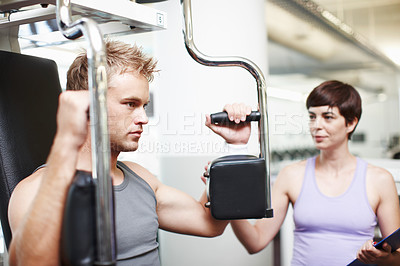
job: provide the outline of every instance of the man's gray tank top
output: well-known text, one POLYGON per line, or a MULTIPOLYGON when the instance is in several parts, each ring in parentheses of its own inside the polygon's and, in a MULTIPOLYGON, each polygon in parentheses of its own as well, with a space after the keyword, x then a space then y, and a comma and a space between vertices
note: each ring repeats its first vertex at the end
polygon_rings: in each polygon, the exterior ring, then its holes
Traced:
POLYGON ((117 167, 121 169, 124 175, 124 180, 120 185, 114 186, 115 200, 116 226, 117 254, 117 266, 160 266, 157 238, 157 232, 159 225, 156 210, 156 198, 154 192, 147 182, 145 181, 122 162, 117 162, 117 167))

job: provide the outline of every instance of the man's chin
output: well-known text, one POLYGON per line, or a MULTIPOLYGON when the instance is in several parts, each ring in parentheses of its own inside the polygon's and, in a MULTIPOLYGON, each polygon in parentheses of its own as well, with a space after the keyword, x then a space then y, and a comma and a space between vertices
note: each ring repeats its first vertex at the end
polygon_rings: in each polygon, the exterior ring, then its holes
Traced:
POLYGON ((138 150, 138 146, 134 147, 129 147, 122 150, 119 152, 134 152, 138 150))
POLYGON ((137 144, 135 145, 121 145, 112 147, 112 150, 119 152, 133 152, 137 150, 138 149, 138 145, 137 144))

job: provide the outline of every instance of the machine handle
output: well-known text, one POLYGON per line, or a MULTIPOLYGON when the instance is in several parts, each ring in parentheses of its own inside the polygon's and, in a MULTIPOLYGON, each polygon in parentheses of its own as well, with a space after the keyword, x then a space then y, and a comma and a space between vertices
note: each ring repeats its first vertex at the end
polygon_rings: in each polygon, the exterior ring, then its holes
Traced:
MULTIPOLYGON (((227 112, 224 111, 222 112, 215 113, 210 115, 212 124, 220 124, 233 123, 233 122, 229 120, 227 112)), ((251 114, 246 116, 246 118, 245 122, 258 121, 261 119, 261 113, 258 111, 252 111, 251 114)))

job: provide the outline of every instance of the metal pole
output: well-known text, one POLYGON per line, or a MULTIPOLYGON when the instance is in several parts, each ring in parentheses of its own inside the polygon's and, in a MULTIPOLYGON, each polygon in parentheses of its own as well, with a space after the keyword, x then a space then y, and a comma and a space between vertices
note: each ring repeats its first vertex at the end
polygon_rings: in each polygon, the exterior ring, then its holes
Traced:
POLYGON ((251 61, 242 57, 213 57, 205 55, 196 48, 193 37, 192 17, 191 10, 191 0, 181 0, 181 4, 183 9, 184 23, 183 31, 186 49, 192 58, 197 62, 204 65, 209 66, 223 67, 230 66, 236 66, 241 67, 250 72, 252 76, 256 79, 257 85, 258 99, 261 116, 258 126, 259 126, 260 142, 260 157, 264 158, 266 163, 266 196, 267 212, 272 216, 271 200, 270 177, 270 162, 268 130, 267 102, 266 85, 265 78, 259 67, 251 61))
POLYGON ((56 11, 58 26, 60 30, 67 39, 76 39, 83 35, 86 39, 88 43, 87 55, 88 63, 88 85, 90 96, 90 114, 92 161, 92 173, 93 177, 96 182, 96 218, 97 257, 96 265, 115 265, 116 257, 116 248, 114 232, 113 199, 112 192, 112 184, 110 170, 110 146, 108 134, 107 113, 106 95, 107 91, 106 54, 105 46, 102 35, 96 23, 92 19, 84 18, 74 21, 72 21, 70 0, 57 0, 57 6, 56 11))

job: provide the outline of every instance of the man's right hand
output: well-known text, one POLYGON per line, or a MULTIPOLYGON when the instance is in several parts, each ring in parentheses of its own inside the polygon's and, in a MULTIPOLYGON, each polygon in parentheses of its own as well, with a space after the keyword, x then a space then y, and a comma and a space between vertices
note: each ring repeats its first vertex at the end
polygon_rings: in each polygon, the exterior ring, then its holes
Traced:
POLYGON ((66 91, 60 94, 59 100, 59 104, 57 116, 57 137, 66 138, 73 144, 78 147, 82 146, 86 139, 87 138, 89 122, 88 118, 89 118, 88 112, 89 110, 89 92, 85 90, 80 91, 66 91))
POLYGON ((250 137, 251 130, 251 126, 249 122, 245 122, 246 118, 251 112, 251 107, 242 103, 226 104, 223 110, 228 113, 228 117, 231 122, 234 122, 230 125, 220 125, 212 124, 211 120, 209 115, 207 115, 205 125, 211 129, 214 132, 224 138, 227 143, 231 144, 242 145, 247 143, 250 137))

